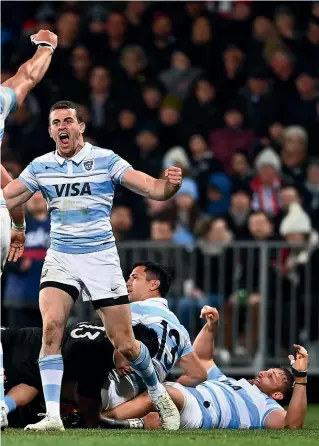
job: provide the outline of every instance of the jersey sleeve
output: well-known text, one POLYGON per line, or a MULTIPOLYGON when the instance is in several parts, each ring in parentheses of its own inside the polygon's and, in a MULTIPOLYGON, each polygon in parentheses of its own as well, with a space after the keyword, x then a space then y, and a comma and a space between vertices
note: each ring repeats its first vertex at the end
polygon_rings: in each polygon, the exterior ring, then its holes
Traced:
POLYGON ((266 400, 266 409, 262 417, 261 423, 262 427, 264 427, 265 421, 268 415, 274 411, 283 410, 284 410, 283 407, 279 405, 276 401, 269 397, 267 397, 266 400))
POLYGON ((33 163, 30 163, 23 171, 20 175, 19 178, 26 186, 32 193, 34 193, 39 190, 39 184, 33 168, 33 163))
POLYGON ((185 346, 183 349, 182 354, 181 352, 181 357, 183 357, 190 353, 192 353, 194 350, 192 344, 190 340, 190 338, 188 338, 185 346))
POLYGON ((1 86, 0 101, 0 114, 2 119, 4 119, 12 112, 16 109, 17 105, 17 101, 15 91, 8 87, 1 86))
POLYGON ((226 377, 217 366, 218 365, 215 365, 209 369, 207 373, 208 377, 208 380, 220 380, 220 378, 226 379, 226 377))
POLYGON ((132 166, 118 155, 113 152, 112 151, 108 157, 108 167, 111 177, 112 181, 116 184, 121 184, 123 175, 127 169, 132 169, 132 166))

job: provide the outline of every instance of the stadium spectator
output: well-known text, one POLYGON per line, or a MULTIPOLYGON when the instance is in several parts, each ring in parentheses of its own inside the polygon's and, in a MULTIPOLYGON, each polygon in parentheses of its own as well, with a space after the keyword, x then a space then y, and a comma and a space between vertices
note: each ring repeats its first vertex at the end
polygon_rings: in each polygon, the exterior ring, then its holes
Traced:
POLYGON ((239 186, 232 190, 229 210, 224 216, 225 221, 230 230, 234 234, 234 239, 239 240, 245 240, 249 239, 248 223, 248 219, 251 212, 251 205, 252 193, 249 187, 243 187, 239 186))
POLYGON ((209 145, 217 160, 221 162, 226 173, 230 173, 230 163, 232 155, 234 152, 239 150, 247 152, 250 158, 252 158, 254 153, 254 147, 256 140, 255 136, 252 130, 246 129, 244 127, 244 115, 240 105, 235 103, 231 103, 226 108, 224 114, 224 119, 225 127, 220 129, 213 130, 209 136, 209 145))
POLYGON ((307 176, 302 189, 303 202, 305 210, 307 211, 310 217, 312 222, 312 226, 319 232, 319 159, 312 159, 309 164, 307 171, 307 176))
POLYGON ((183 47, 181 48, 176 48, 172 54, 170 68, 161 72, 158 77, 160 81, 164 84, 167 89, 169 95, 178 97, 183 100, 191 90, 192 84, 195 80, 203 71, 197 67, 192 67, 190 55, 189 56, 188 51, 183 47))
POLYGON ((133 218, 131 210, 129 207, 122 205, 123 206, 118 205, 113 207, 111 218, 111 222, 114 236, 116 241, 121 241, 126 240, 130 238, 130 231, 133 225, 133 218))
POLYGON ((231 182, 229 178, 223 173, 215 173, 210 176, 208 180, 207 195, 207 202, 206 213, 213 217, 220 217, 224 215, 227 211, 229 207, 230 202, 231 186, 231 182))
POLYGON ((232 156, 231 165, 231 169, 232 173, 231 177, 232 183, 234 188, 239 187, 249 187, 252 179, 254 175, 254 172, 249 163, 248 155, 244 152, 234 152, 232 156))
POLYGON ((184 291, 187 295, 182 299, 181 304, 179 309, 181 322, 190 332, 194 332, 194 325, 198 331, 200 327, 200 321, 199 316, 201 308, 206 304, 216 307, 223 306, 232 292, 232 280, 234 272, 233 250, 227 247, 233 239, 233 234, 230 232, 224 219, 218 218, 215 220, 209 219, 203 222, 199 230, 200 236, 195 248, 196 264, 195 271, 190 271, 190 277, 194 278, 185 282, 184 291), (210 271, 206 275, 205 271, 210 271))
POLYGON ((307 163, 306 160, 307 154, 308 136, 306 131, 302 127, 294 126, 288 126, 283 133, 283 141, 281 154, 282 166, 282 174, 288 181, 299 184, 304 181, 306 173, 306 167, 307 163))
POLYGON ((280 209, 279 194, 281 183, 280 173, 281 165, 279 156, 274 152, 272 148, 265 148, 257 157, 255 163, 257 174, 250 184, 253 192, 253 197, 252 208, 256 211, 263 211, 272 216, 276 216, 279 212, 280 209))

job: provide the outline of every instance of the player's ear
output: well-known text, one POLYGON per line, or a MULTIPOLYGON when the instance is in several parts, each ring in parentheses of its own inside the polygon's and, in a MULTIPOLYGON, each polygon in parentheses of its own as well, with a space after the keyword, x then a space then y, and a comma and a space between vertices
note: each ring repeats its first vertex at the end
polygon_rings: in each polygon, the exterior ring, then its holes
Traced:
POLYGON ((283 399, 284 397, 283 393, 281 392, 276 392, 271 395, 271 396, 274 400, 279 401, 283 399))
POLYGON ((160 281, 159 280, 155 280, 153 281, 152 281, 151 285, 151 289, 152 291, 158 289, 160 285, 160 281))
POLYGON ((86 127, 84 122, 80 123, 80 133, 83 134, 85 130, 85 126, 86 127))
POLYGON ((48 131, 50 138, 52 138, 52 134, 50 125, 49 124, 48 131))

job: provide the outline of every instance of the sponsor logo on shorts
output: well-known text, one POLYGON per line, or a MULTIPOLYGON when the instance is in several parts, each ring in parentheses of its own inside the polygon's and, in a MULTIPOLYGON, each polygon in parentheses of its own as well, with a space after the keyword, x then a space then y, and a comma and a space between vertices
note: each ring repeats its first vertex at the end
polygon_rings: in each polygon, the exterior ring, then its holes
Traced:
POLYGON ((42 271, 41 278, 43 278, 47 275, 48 271, 48 269, 43 269, 42 271))
POLYGON ((84 165, 85 170, 88 171, 92 170, 94 163, 94 161, 92 160, 86 160, 88 161, 84 161, 83 165, 84 165))
POLYGON ((117 289, 121 286, 119 285, 115 287, 111 287, 111 291, 114 292, 117 290, 119 290, 117 289))

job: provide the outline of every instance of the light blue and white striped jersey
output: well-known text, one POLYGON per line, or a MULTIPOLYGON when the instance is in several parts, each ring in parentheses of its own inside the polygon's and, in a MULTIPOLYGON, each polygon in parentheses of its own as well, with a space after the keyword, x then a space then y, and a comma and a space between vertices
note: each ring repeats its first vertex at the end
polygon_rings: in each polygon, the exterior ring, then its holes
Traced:
MULTIPOLYGON (((0 86, 0 148, 1 148, 4 132, 5 125, 5 121, 7 117, 11 112, 15 110, 17 104, 15 91, 9 88, 4 86, 0 86)), ((6 204, 3 195, 2 189, 0 189, 0 207, 6 207, 6 204)))
POLYGON ((193 349, 188 332, 175 315, 169 308, 167 300, 163 298, 152 298, 139 302, 134 302, 130 304, 133 324, 141 323, 152 329, 157 333, 159 342, 159 350, 155 358, 153 358, 153 362, 161 382, 162 382, 178 360, 189 353, 193 352, 193 349))
POLYGON ((127 169, 131 168, 130 164, 117 155, 113 151, 93 146, 86 142, 84 146, 74 157, 67 159, 63 158, 56 152, 52 152, 39 157, 32 161, 22 173, 19 178, 33 194, 39 189, 46 200, 51 219, 51 248, 59 252, 77 254, 82 254, 99 251, 113 247, 115 243, 110 221, 114 194, 116 184, 120 184, 124 173, 127 169))
POLYGON ((203 417, 202 429, 218 428, 235 429, 254 429, 263 428, 267 416, 272 412, 276 410, 284 410, 277 402, 259 390, 257 386, 251 384, 245 379, 236 380, 225 376, 216 365, 208 371, 208 380, 194 388, 187 387, 187 390, 194 395, 197 400, 202 411, 203 417))

